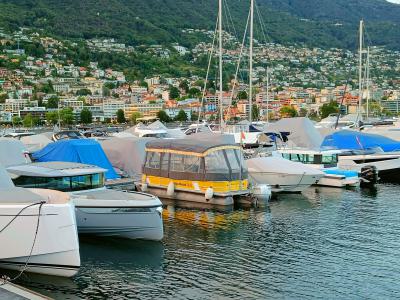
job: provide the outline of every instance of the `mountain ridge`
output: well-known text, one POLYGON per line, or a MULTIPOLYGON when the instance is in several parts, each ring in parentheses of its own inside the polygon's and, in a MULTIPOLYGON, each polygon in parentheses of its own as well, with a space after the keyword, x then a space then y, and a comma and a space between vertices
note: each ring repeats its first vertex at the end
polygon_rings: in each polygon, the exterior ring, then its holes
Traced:
MULTIPOLYGON (((213 29, 217 12, 217 1, 209 0, 93 0, 0 0, 0 26, 12 31, 21 26, 43 30, 49 34, 65 38, 77 38, 112 37, 132 45, 145 44, 163 44, 177 42, 189 47, 196 43, 182 33, 183 28, 213 29)), ((300 43, 308 46, 333 47, 356 49, 358 24, 361 18, 365 19, 368 36, 373 45, 383 45, 400 50, 400 5, 381 0, 259 0, 257 5, 267 29, 271 41, 281 43, 300 43)), ((243 28, 248 12, 249 1, 239 0, 231 0, 228 4, 237 29, 243 28)))

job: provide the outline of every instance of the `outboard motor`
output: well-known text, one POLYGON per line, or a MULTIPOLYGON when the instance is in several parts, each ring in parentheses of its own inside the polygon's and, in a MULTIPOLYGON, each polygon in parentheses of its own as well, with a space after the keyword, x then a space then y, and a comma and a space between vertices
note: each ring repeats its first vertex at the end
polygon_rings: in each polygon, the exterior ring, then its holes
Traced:
POLYGON ((376 167, 371 165, 367 166, 366 166, 361 169, 360 178, 360 186, 363 187, 369 187, 373 186, 377 183, 379 179, 378 175, 378 171, 376 167))

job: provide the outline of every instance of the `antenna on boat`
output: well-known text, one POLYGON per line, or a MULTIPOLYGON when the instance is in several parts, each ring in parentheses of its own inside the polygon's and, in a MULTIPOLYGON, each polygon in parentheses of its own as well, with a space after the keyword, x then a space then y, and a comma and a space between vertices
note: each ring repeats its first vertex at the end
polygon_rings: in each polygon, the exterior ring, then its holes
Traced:
POLYGON ((267 123, 269 123, 269 79, 270 81, 269 74, 269 68, 267 65, 267 75, 266 92, 266 98, 267 102, 266 115, 267 116, 266 119, 267 123))
POLYGON ((253 36, 254 10, 254 0, 250 0, 250 36, 249 57, 249 121, 251 124, 252 120, 252 83, 253 79, 252 75, 253 71, 253 36))
POLYGON ((360 20, 359 33, 359 89, 358 94, 359 92, 358 103, 358 108, 357 121, 361 121, 361 116, 362 98, 362 76, 363 76, 362 72, 362 68, 363 60, 362 62, 363 56, 363 31, 364 21, 362 20, 360 20))
POLYGON ((222 51, 222 4, 222 0, 219 0, 219 12, 218 21, 219 21, 218 25, 219 29, 219 79, 220 83, 219 90, 219 96, 220 116, 220 128, 222 134, 223 113, 223 102, 222 104, 223 98, 223 75, 222 70, 223 72, 222 51))
POLYGON ((366 72, 366 118, 368 121, 369 117, 369 109, 370 91, 370 50, 368 46, 367 48, 367 53, 366 72))

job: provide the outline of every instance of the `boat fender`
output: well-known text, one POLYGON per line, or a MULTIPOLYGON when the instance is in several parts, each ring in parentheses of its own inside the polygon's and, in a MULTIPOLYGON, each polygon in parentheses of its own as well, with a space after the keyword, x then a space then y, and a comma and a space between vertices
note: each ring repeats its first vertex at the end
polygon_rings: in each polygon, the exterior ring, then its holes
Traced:
POLYGON ((147 183, 143 183, 141 187, 141 191, 143 192, 147 192, 148 188, 148 187, 147 183))
POLYGON ((207 188, 207 189, 205 193, 205 199, 208 201, 212 199, 213 197, 214 192, 212 187, 211 187, 207 188))
POLYGON ((175 186, 173 181, 170 181, 167 188, 167 195, 171 197, 174 195, 175 191, 175 186))
POLYGON ((253 195, 256 199, 260 201, 267 202, 270 200, 271 196, 271 187, 265 184, 257 184, 253 189, 253 195))

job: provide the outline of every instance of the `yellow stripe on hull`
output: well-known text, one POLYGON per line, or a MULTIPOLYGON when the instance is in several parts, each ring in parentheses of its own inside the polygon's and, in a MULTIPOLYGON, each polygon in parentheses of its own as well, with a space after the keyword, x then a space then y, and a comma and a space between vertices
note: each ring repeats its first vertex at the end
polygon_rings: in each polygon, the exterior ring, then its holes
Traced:
POLYGON ((243 192, 247 192, 248 188, 248 181, 247 179, 240 181, 241 180, 233 181, 203 181, 181 180, 177 180, 164 177, 142 175, 142 183, 146 183, 150 186, 154 186, 163 187, 167 188, 171 181, 175 184, 175 189, 195 192, 200 193, 205 193, 206 190, 211 187, 214 191, 214 193, 226 194, 231 193, 243 192))

